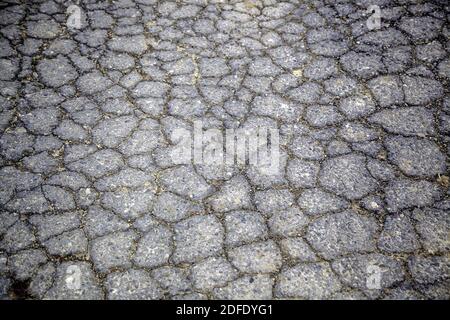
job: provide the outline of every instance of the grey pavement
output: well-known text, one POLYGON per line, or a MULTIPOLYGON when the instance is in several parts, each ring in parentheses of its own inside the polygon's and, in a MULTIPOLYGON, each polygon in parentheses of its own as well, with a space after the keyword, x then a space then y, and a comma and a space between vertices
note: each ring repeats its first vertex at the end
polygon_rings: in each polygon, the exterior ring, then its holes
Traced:
POLYGON ((8 0, 0 3, 0 299, 450 299, 450 175, 448 170, 450 150, 450 6, 448 1, 380 0, 243 0, 210 0, 30 1, 8 0), (268 174, 254 165, 177 164, 172 152, 177 129, 194 130, 194 122, 201 120, 205 129, 276 128, 280 134, 280 166, 278 174, 268 174))

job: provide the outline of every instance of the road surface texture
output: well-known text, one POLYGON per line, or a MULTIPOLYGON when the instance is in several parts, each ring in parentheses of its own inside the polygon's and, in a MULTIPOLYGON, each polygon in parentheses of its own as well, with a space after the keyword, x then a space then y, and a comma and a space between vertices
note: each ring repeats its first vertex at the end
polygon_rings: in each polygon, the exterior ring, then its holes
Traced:
POLYGON ((0 296, 4 299, 289 299, 450 299, 450 211, 448 166, 450 122, 449 2, 443 1, 369 0, 343 1, 279 1, 269 0, 223 1, 188 0, 184 1, 129 0, 117 1, 82 1, 70 9, 68 1, 1 1, 0 67, 0 296), (280 137, 280 173, 271 176, 256 166, 179 165, 171 155, 174 144, 172 133, 181 127, 192 131, 194 120, 203 120, 203 128, 278 128, 280 137), (377 11, 367 11, 373 4, 380 7, 381 25, 376 25, 377 11))

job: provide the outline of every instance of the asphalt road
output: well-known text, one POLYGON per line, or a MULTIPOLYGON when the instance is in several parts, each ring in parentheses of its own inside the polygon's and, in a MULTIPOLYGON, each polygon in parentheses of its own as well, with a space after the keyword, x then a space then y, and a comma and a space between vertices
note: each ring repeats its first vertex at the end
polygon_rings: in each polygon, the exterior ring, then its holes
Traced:
POLYGON ((450 153, 449 38, 450 5, 447 1, 366 0, 348 1, 287 1, 259 0, 237 1, 158 1, 154 0, 82 1, 69 8, 68 1, 1 1, 0 17, 0 299, 450 299, 450 211, 448 157, 450 153), (174 133, 181 129, 189 134, 200 120, 204 130, 242 129, 253 133, 259 128, 273 128, 279 136, 279 162, 275 172, 251 163, 222 164, 218 161, 179 163, 173 151, 179 143, 174 133))

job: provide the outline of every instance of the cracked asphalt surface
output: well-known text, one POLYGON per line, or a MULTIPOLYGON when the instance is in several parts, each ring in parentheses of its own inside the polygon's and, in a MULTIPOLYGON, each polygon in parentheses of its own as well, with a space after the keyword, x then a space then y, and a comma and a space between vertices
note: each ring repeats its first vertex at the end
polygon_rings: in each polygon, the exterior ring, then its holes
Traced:
POLYGON ((450 123, 449 5, 447 1, 366 0, 346 1, 257 0, 239 1, 158 1, 154 0, 80 1, 82 29, 66 26, 68 1, 2 1, 0 9, 0 295, 1 299, 450 299, 450 201, 448 164, 450 123), (170 135, 177 127, 192 130, 194 120, 202 119, 205 128, 255 128, 262 126, 280 129, 281 171, 273 177, 251 166, 175 165, 170 155, 174 143, 170 135), (366 25, 369 5, 381 6, 381 29, 369 31, 366 25), (382 270, 379 288, 369 287, 374 265, 382 270))

